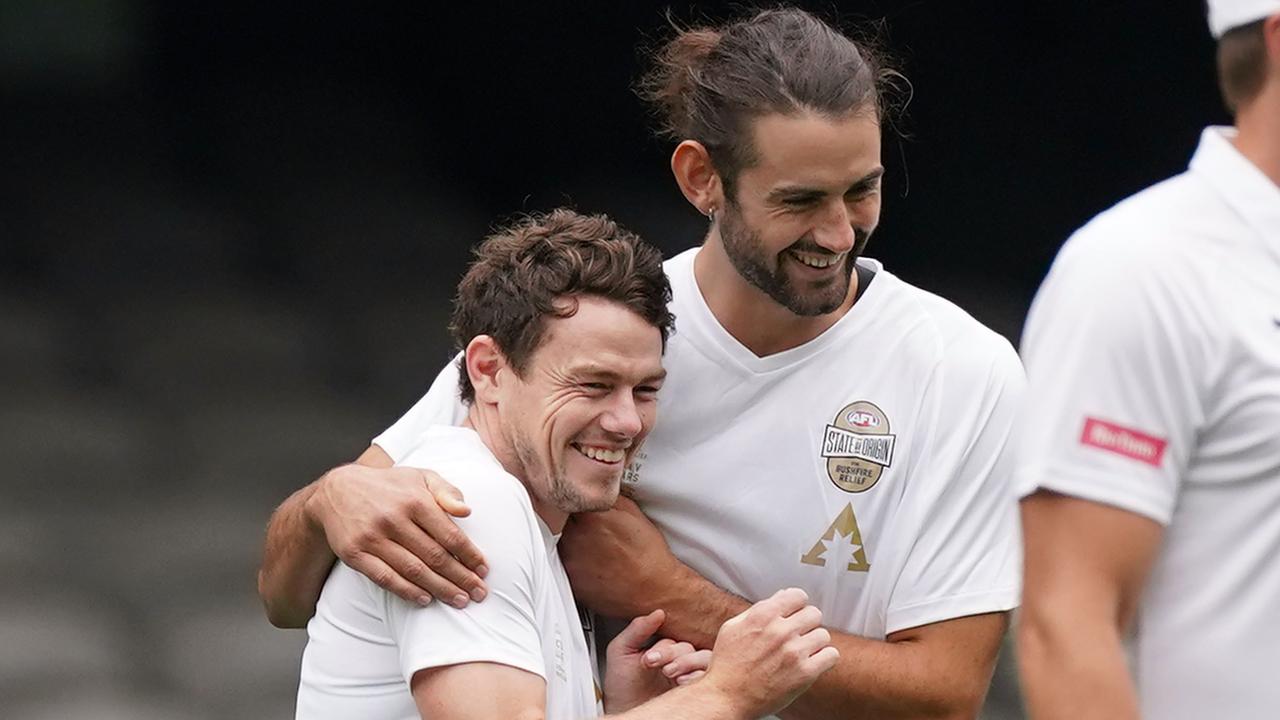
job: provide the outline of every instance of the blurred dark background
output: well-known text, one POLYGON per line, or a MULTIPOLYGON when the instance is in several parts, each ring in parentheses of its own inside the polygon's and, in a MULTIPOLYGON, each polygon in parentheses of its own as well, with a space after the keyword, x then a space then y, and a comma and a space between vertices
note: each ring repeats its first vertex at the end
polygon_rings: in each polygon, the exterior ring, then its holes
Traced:
MULTIPOLYGON (((473 243, 504 216, 566 204, 610 214, 671 253, 699 243, 705 221, 682 200, 667 171, 668 144, 652 138, 644 110, 628 89, 642 66, 636 47, 665 34, 664 7, 684 22, 727 16, 716 3, 397 5, 146 2, 142 0, 0 0, 0 578, 0 714, 7 718, 291 718, 302 634, 273 630, 264 620, 253 589, 263 527, 271 509, 292 490, 355 454, 417 398, 448 354, 445 329, 449 297, 473 243)), ((873 20, 914 87, 914 99, 887 145, 884 215, 868 253, 911 282, 945 295, 1015 341, 1029 300, 1060 243, 1080 224, 1118 199, 1185 167, 1203 124, 1228 122, 1216 94, 1210 41, 1199 2, 974 3, 882 1, 798 4, 864 29, 873 20)), ((1008 664, 1001 667, 987 717, 1019 717, 1008 664)))

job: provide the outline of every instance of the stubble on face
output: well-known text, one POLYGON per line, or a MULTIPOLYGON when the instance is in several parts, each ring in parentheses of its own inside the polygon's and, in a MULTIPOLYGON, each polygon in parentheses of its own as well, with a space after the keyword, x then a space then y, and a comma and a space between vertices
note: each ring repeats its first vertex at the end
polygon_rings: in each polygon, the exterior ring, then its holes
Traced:
POLYGON ((792 250, 817 255, 831 254, 806 236, 798 240, 773 257, 769 257, 759 232, 749 226, 739 209, 730 202, 720 217, 720 238, 726 254, 739 274, 750 284, 796 315, 806 317, 825 315, 836 311, 848 297, 855 261, 868 241, 869 233, 856 227, 854 248, 841 259, 841 272, 831 280, 803 289, 794 286, 784 267, 784 255, 792 250))
MULTIPOLYGON (((547 489, 547 502, 559 510, 568 513, 599 511, 610 509, 617 498, 617 490, 620 483, 620 475, 615 485, 615 493, 592 497, 586 494, 568 480, 564 466, 565 458, 561 457, 557 467, 547 467, 539 455, 530 439, 517 431, 512 439, 512 445, 525 472, 526 480, 532 484, 543 484, 547 489)), ((561 453, 574 452, 567 448, 559 451, 561 453)))

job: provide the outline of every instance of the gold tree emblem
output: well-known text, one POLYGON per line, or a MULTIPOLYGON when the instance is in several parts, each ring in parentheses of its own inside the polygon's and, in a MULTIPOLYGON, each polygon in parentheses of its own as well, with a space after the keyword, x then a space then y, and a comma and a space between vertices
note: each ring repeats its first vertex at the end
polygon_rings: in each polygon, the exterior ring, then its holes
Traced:
POLYGON ((812 548, 801 557, 801 562, 820 567, 825 567, 827 561, 823 556, 828 549, 827 543, 834 541, 837 534, 848 539, 850 543, 856 547, 852 555, 852 560, 847 566, 847 571, 867 572, 870 566, 868 561, 858 525, 851 503, 848 503, 843 509, 812 548))

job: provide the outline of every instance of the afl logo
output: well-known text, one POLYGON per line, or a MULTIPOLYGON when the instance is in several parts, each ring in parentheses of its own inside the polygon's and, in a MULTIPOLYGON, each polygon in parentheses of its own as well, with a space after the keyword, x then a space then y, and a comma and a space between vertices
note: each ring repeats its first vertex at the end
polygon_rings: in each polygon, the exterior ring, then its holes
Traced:
POLYGON ((857 428, 861 429, 879 427, 880 421, 874 414, 861 410, 856 411, 852 411, 846 414, 846 419, 851 426, 857 428))
POLYGON ((825 426, 821 454, 826 461, 826 467, 829 478, 841 490, 852 493, 864 492, 877 484, 885 468, 891 465, 896 437, 891 433, 888 418, 880 408, 868 401, 857 401, 841 409, 836 415, 832 423, 825 426))

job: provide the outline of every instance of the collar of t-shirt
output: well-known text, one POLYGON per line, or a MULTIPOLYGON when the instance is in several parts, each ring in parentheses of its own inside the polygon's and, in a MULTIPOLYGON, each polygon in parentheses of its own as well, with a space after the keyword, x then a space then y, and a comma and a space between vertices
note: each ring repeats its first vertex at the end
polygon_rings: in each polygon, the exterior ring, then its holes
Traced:
POLYGON ((1216 189, 1227 204, 1270 245, 1274 253, 1280 258, 1280 188, 1257 167, 1237 150, 1232 141, 1236 133, 1235 128, 1214 126, 1203 129, 1200 143, 1190 163, 1190 171, 1203 178, 1216 189))
POLYGON ((856 308, 847 312, 819 336, 793 348, 761 357, 742 344, 725 329, 711 311, 698 285, 693 268, 693 253, 698 252, 696 248, 689 251, 690 257, 677 256, 688 261, 686 270, 672 276, 672 282, 683 285, 683 295, 689 299, 689 313, 681 315, 676 329, 697 327, 697 331, 683 336, 687 341, 699 345, 709 343, 709 349, 730 361, 733 365, 749 374, 765 374, 781 371, 821 353, 847 335, 862 332, 879 317, 879 308, 892 290, 886 286, 896 281, 877 260, 864 257, 858 258, 859 291, 855 300, 856 308))

